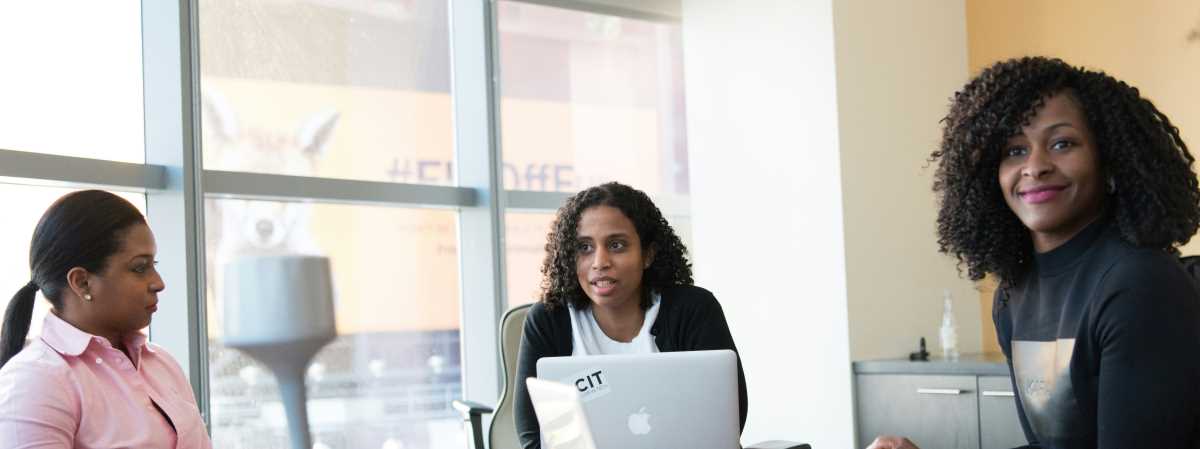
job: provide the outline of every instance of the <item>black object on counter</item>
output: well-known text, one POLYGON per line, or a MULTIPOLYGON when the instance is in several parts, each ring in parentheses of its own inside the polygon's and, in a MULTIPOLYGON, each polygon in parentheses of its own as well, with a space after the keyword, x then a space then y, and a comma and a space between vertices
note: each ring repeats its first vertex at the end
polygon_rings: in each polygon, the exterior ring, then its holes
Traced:
POLYGON ((921 337, 919 343, 919 352, 914 352, 909 354, 909 361, 928 361, 930 353, 926 349, 926 342, 924 337, 921 337))

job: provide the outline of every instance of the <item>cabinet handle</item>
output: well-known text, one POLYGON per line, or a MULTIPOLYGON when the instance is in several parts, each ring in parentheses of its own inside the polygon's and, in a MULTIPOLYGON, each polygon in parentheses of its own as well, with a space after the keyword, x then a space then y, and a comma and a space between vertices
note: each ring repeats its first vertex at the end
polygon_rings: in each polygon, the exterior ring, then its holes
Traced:
POLYGON ((918 388, 917 391, 918 394, 941 395, 959 395, 965 392, 960 389, 950 389, 928 388, 918 388))
POLYGON ((990 391, 986 390, 982 392, 982 396, 989 397, 1015 397, 1014 392, 1010 391, 990 391))

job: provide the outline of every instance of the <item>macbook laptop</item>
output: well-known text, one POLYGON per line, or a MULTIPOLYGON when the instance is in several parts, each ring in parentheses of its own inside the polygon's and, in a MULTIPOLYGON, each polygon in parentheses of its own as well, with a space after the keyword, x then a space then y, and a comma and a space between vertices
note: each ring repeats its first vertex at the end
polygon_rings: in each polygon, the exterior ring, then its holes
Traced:
POLYGON ((527 383, 547 448, 592 448, 585 445, 551 446, 550 438, 584 442, 589 439, 598 448, 658 449, 663 448, 726 449, 739 447, 739 406, 736 355, 729 350, 628 355, 612 355, 541 358, 537 365, 538 378, 560 384, 557 388, 545 388, 546 384, 529 378, 527 383), (574 391, 573 395, 564 394, 563 385, 574 391), (575 431, 573 426, 582 426, 582 430, 575 431))

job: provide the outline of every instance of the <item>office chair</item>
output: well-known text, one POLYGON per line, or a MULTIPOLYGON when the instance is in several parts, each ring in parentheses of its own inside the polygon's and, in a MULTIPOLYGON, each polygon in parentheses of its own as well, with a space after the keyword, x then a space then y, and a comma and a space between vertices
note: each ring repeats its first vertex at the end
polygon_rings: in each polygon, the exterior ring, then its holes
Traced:
POLYGON ((516 432, 512 403, 511 383, 516 371, 517 356, 523 331, 524 322, 531 304, 526 304, 512 308, 502 316, 499 331, 499 339, 503 370, 503 388, 495 409, 483 405, 475 402, 458 400, 453 401, 453 407, 463 414, 464 419, 470 426, 470 434, 468 438, 468 449, 520 449, 519 442, 516 432), (482 415, 489 413, 494 414, 487 436, 488 444, 484 446, 482 415))
POLYGON ((1191 276, 1195 280, 1200 284, 1200 256, 1187 256, 1179 259, 1184 268, 1191 276))
MULTIPOLYGON (((468 449, 520 449, 519 441, 516 434, 514 417, 512 409, 511 384, 516 372, 516 362, 526 316, 531 304, 526 304, 512 308, 502 316, 499 333, 503 369, 503 389, 495 409, 471 401, 453 400, 453 407, 463 415, 464 421, 470 428, 468 439, 468 449), (486 439, 488 445, 484 445, 485 437, 483 431, 482 414, 493 413, 493 418, 486 439)), ((745 447, 745 449, 811 449, 810 445, 787 441, 772 440, 745 447)))

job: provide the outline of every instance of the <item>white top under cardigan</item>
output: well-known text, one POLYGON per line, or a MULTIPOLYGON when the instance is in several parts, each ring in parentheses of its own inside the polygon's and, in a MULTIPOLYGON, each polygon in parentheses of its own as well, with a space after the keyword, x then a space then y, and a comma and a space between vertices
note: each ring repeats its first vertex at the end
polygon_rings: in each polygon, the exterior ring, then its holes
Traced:
POLYGON ((651 296, 652 305, 646 312, 642 326, 637 335, 629 342, 622 342, 614 340, 607 336, 600 327, 594 316, 592 307, 582 310, 578 310, 568 305, 571 322, 573 347, 572 356, 589 355, 620 354, 646 354, 660 352, 650 331, 656 319, 661 301, 661 295, 657 292, 653 292, 651 296))

